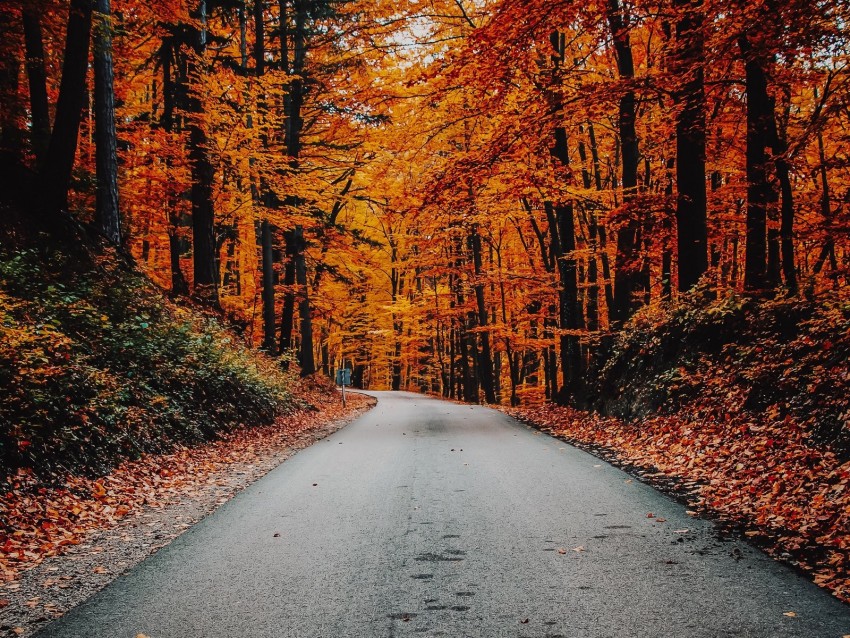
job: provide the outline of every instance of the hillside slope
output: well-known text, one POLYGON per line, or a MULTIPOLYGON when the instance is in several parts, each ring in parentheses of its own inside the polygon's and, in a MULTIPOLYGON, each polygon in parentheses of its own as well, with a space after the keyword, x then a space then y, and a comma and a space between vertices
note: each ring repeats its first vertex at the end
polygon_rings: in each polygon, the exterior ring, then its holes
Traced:
POLYGON ((66 251, 29 249, 0 255, 0 385, 5 389, 0 398, 0 465, 4 470, 1 481, 20 468, 28 468, 44 479, 70 472, 97 475, 106 473, 124 459, 171 450, 176 444, 191 444, 208 440, 238 427, 265 424, 304 405, 291 391, 295 376, 283 372, 277 362, 248 349, 210 313, 171 301, 142 274, 135 271, 111 252, 93 257, 93 266, 81 267, 66 251))

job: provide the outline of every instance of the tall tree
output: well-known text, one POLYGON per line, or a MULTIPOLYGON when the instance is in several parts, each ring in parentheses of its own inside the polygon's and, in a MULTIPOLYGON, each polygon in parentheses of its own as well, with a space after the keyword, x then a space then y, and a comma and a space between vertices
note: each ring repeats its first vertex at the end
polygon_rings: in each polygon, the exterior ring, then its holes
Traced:
POLYGON ((745 32, 738 37, 738 45, 744 61, 746 94, 746 167, 747 189, 746 240, 744 287, 748 292, 761 293, 768 289, 767 252, 767 216, 769 203, 775 200, 775 192, 768 176, 767 164, 768 160, 767 147, 771 145, 774 113, 774 102, 768 92, 768 81, 766 69, 769 60, 751 43, 752 36, 745 32))
POLYGON ((208 9, 206 0, 200 0, 193 14, 196 24, 186 25, 191 50, 187 58, 187 76, 189 84, 187 95, 189 157, 192 174, 191 195, 192 209, 194 294, 201 300, 214 306, 219 306, 219 274, 213 193, 215 169, 210 159, 210 141, 205 130, 203 94, 203 66, 208 42, 207 24, 208 9))
POLYGON ((38 195, 40 212, 46 215, 52 215, 67 207, 68 197, 78 140, 79 129, 86 100, 86 78, 88 65, 90 36, 92 21, 92 0, 71 0, 67 26, 62 75, 53 128, 47 153, 40 174, 41 189, 38 195))
POLYGON ((678 275, 678 286, 680 291, 686 291, 693 287, 708 268, 706 175, 706 130, 704 72, 704 46, 702 0, 673 0, 680 12, 676 25, 676 45, 675 70, 680 87, 676 93, 679 110, 676 126, 676 156, 678 275))
POLYGON ((115 245, 121 245, 121 222, 119 206, 117 142, 115 119, 115 100, 112 49, 112 35, 113 27, 110 0, 95 0, 97 23, 94 30, 95 114, 97 199, 96 200, 96 219, 100 232, 115 245))
POLYGON ((25 41, 26 65, 30 97, 30 108, 32 123, 31 142, 37 165, 41 165, 45 158, 50 140, 51 131, 48 101, 46 68, 41 19, 41 7, 34 3, 25 5, 22 12, 25 41))
MULTIPOLYGON (((309 4, 307 0, 293 0, 292 59, 291 73, 292 79, 288 87, 285 100, 286 116, 285 145, 291 171, 296 174, 300 165, 299 158, 301 153, 304 122, 302 112, 306 90, 309 4)), ((298 226, 293 230, 286 233, 287 251, 294 264, 292 270, 286 270, 285 275, 293 274, 295 282, 284 281, 291 286, 293 282, 298 289, 299 324, 300 332, 299 363, 304 376, 312 374, 316 371, 313 349, 312 311, 309 303, 305 252, 307 245, 302 226, 298 226)), ((291 333, 281 335, 281 346, 290 342, 292 326, 289 319, 293 313, 292 305, 297 301, 291 290, 284 299, 282 331, 291 333)), ((288 3, 281 1, 281 38, 286 41, 288 15, 285 11, 288 3)), ((297 208, 301 202, 297 196, 289 195, 284 202, 292 208, 297 208)), ((281 49, 288 52, 288 43, 281 49)))
POLYGON ((615 273, 614 306, 611 310, 615 320, 620 323, 628 319, 640 303, 637 298, 643 291, 643 279, 638 266, 641 224, 636 211, 631 205, 638 191, 639 142, 636 129, 637 103, 635 90, 630 86, 635 77, 635 68, 631 42, 631 20, 628 10, 617 0, 607 0, 606 15, 613 42, 619 76, 624 85, 619 102, 618 125, 622 163, 623 204, 627 218, 617 234, 617 260, 615 273))
POLYGON ((486 403, 496 403, 495 385, 490 336, 488 329, 489 319, 485 296, 485 283, 482 279, 484 275, 482 257, 482 245, 478 225, 473 223, 469 239, 472 254, 475 277, 474 289, 477 309, 477 323, 481 331, 479 335, 481 346, 479 366, 479 374, 485 397, 486 403))

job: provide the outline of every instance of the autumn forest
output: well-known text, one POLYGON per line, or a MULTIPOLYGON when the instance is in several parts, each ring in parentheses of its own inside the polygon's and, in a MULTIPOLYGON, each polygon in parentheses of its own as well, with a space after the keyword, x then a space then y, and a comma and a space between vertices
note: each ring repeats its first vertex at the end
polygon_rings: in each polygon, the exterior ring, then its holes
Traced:
MULTIPOLYGON (((745 485, 768 470, 743 472, 736 428, 772 423, 753 449, 802 475, 812 447, 826 451, 818 463, 827 510, 803 512, 815 488, 775 493, 750 512, 739 494, 702 493, 704 507, 755 524, 846 600, 850 593, 850 544, 839 533, 850 512, 832 489, 849 481, 850 350, 850 4, 839 0, 206 0, 8 0, 0 5, 0 256, 1 378, 11 397, 0 408, 0 460, 36 485, 59 468, 103 475, 126 457, 169 452, 174 441, 208 441, 221 429, 268 424, 299 401, 325 403, 337 370, 350 369, 353 388, 418 392, 460 401, 493 405, 573 440, 622 452, 631 462, 663 469, 705 486, 718 477, 745 485), (698 476, 689 452, 698 418, 717 462, 698 476), (828 549, 813 559, 812 538, 828 549)), ((16 578, 23 545, 7 537, 7 581, 16 578)), ((0 515, 0 534, 27 518, 11 504, 0 515)), ((42 543, 52 533, 33 526, 42 543)))
POLYGON ((3 18, 3 148, 44 179, 42 213, 65 208, 92 222, 167 291, 222 309, 249 344, 296 360, 304 374, 352 366, 357 386, 418 389, 473 401, 585 400, 585 377, 603 361, 611 335, 637 314, 649 318, 692 289, 720 298, 733 291, 763 297, 827 294, 846 285, 848 207, 846 5, 826 2, 713 3, 693 0, 665 3, 367 2, 312 1, 272 2, 56 2, 5 3, 3 18))

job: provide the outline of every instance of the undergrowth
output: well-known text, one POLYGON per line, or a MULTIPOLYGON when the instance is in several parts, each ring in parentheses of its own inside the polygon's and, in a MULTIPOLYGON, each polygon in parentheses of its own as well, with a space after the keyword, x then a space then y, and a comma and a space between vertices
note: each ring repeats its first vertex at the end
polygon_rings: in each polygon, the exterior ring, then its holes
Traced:
POLYGON ((666 308, 661 316, 639 315, 619 337, 600 375, 596 404, 602 413, 628 419, 641 419, 657 414, 676 414, 707 400, 717 405, 728 404, 772 421, 789 420, 809 433, 813 444, 829 446, 846 461, 850 455, 850 300, 834 297, 813 300, 785 299, 758 301, 735 295, 707 302, 694 295, 674 307, 666 308))
POLYGON ((143 454, 166 452, 178 444, 194 444, 236 428, 270 423, 274 418, 302 406, 290 390, 295 380, 273 361, 247 349, 215 317, 171 303, 151 282, 113 256, 97 256, 93 268, 80 268, 64 253, 27 250, 12 255, 0 254, 0 410, 0 483, 20 468, 30 468, 44 480, 75 472, 94 476, 108 472, 125 458, 137 458, 143 454))

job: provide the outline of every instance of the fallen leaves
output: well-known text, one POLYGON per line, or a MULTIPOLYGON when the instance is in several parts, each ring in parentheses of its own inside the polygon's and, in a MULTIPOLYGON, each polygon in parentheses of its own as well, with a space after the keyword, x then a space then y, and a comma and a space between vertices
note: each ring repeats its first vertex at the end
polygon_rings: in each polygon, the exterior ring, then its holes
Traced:
MULTIPOLYGON (((329 400, 324 389, 306 384, 297 392, 308 403, 321 408, 300 410, 268 426, 236 430, 216 441, 193 448, 184 448, 172 454, 146 457, 136 461, 126 462, 109 475, 95 480, 81 477, 68 477, 61 486, 45 487, 28 471, 19 471, 7 480, 10 489, 0 495, 0 583, 13 584, 21 570, 32 568, 46 558, 63 553, 67 547, 78 545, 93 531, 111 528, 121 519, 146 507, 161 507, 181 495, 190 494, 218 481, 235 463, 252 463, 275 450, 281 450, 304 433, 361 410, 371 403, 373 399, 351 392, 346 410, 338 400, 329 400)), ((99 566, 92 571, 97 574, 107 574, 106 568, 99 566)))
MULTIPOLYGON (((816 583, 831 590, 840 599, 850 602, 850 538, 845 531, 850 528, 850 461, 843 461, 829 450, 812 446, 805 429, 784 418, 766 416, 758 423, 752 414, 708 402, 691 406, 688 414, 653 416, 632 423, 566 408, 549 405, 504 409, 508 413, 547 432, 636 468, 644 476, 663 481, 671 479, 690 501, 689 517, 706 512, 746 529, 745 536, 756 539, 775 555, 791 555, 798 566, 811 572, 816 583)), ((661 524, 665 519, 650 511, 645 517, 661 524)))
POLYGON ((797 615, 794 611, 783 612, 783 616, 790 617, 792 618, 797 616, 797 615))

